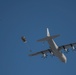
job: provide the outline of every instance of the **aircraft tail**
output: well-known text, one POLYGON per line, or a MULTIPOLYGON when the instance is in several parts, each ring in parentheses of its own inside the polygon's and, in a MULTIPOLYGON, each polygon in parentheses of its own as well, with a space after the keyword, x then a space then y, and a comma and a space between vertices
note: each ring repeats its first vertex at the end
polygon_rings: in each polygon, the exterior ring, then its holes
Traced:
POLYGON ((47 41, 51 39, 53 39, 61 35, 58 34, 58 35, 51 36, 48 28, 47 29, 47 37, 37 40, 39 42, 47 41))
POLYGON ((50 37, 50 33, 48 27, 47 30, 47 37, 50 37))

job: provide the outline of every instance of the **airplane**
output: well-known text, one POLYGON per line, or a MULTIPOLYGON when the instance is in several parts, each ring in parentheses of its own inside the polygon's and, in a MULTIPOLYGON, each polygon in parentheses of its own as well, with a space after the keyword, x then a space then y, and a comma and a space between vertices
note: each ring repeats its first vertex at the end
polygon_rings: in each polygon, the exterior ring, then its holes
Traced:
POLYGON ((48 28, 47 29, 47 36, 44 38, 37 40, 39 42, 47 41, 50 47, 49 49, 38 52, 31 54, 29 54, 29 56, 33 56, 37 55, 42 54, 45 59, 47 57, 47 53, 51 53, 50 54, 55 56, 59 58, 62 62, 66 63, 67 61, 67 60, 66 56, 60 51, 63 50, 67 52, 68 52, 68 49, 71 48, 74 50, 75 48, 76 50, 75 45, 76 47, 76 43, 67 44, 67 45, 58 46, 53 39, 61 35, 57 35, 51 36, 48 28))

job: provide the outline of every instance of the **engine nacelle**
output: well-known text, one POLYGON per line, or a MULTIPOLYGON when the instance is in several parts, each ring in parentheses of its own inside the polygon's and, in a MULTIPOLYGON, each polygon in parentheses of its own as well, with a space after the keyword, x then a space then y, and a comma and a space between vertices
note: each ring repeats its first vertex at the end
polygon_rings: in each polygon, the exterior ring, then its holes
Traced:
POLYGON ((42 52, 42 56, 43 54, 42 58, 46 58, 47 56, 47 54, 42 52))
POLYGON ((63 49, 67 52, 68 52, 68 49, 63 49))
POLYGON ((50 54, 53 55, 55 54, 53 53, 52 50, 49 49, 50 54))
POLYGON ((54 55, 53 51, 52 53, 51 51, 51 55, 54 55))
POLYGON ((44 53, 43 56, 44 57, 48 56, 44 53))
POLYGON ((72 48, 75 49, 74 45, 72 48))
POLYGON ((76 49, 72 44, 70 44, 73 50, 76 49))
POLYGON ((66 52, 68 52, 68 51, 67 47, 66 49, 64 45, 63 47, 66 52))

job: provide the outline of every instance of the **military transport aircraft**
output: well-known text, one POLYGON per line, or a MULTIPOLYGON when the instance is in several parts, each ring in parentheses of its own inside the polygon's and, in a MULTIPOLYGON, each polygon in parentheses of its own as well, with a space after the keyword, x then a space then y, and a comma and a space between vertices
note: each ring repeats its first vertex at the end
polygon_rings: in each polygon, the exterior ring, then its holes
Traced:
POLYGON ((67 61, 67 60, 66 56, 60 51, 63 50, 67 52, 68 52, 68 49, 71 48, 74 50, 76 46, 76 43, 73 43, 65 45, 58 47, 54 40, 53 39, 61 35, 57 35, 51 36, 49 32, 49 29, 47 27, 47 36, 46 37, 39 40, 36 40, 40 42, 47 41, 50 46, 50 48, 49 49, 38 52, 31 54, 28 56, 33 56, 37 55, 42 54, 45 59, 47 57, 47 53, 51 53, 50 54, 55 56, 59 58, 62 62, 66 63, 67 61))

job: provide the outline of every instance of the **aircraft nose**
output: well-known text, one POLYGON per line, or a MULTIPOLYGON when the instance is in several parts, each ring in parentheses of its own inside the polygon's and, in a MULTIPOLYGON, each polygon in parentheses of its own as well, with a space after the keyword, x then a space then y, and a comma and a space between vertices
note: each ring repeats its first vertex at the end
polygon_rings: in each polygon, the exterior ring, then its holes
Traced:
POLYGON ((65 57, 63 62, 66 63, 67 61, 67 59, 65 57))
POLYGON ((62 60, 65 64, 67 61, 67 59, 65 55, 63 53, 62 56, 63 60, 62 60))

